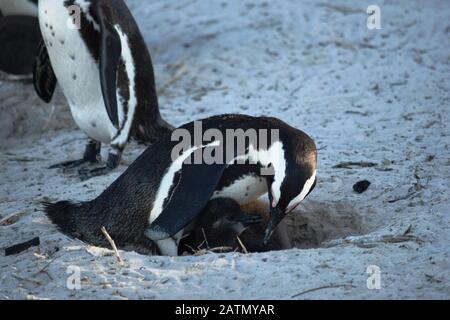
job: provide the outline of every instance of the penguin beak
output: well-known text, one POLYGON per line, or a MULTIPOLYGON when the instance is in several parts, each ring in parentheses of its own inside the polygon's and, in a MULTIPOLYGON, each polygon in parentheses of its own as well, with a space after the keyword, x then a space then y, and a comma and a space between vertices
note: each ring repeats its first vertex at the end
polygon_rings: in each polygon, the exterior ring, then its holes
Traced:
POLYGON ((278 225, 283 219, 285 216, 285 214, 280 208, 276 207, 271 207, 269 220, 265 233, 264 244, 267 244, 269 240, 270 240, 272 236, 274 231, 278 225))

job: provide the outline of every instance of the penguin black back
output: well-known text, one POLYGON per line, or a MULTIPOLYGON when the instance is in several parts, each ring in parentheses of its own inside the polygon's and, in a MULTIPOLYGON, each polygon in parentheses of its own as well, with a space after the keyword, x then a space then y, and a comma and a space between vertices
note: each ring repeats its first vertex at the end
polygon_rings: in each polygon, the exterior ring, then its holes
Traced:
POLYGON ((118 245, 140 242, 149 224, 149 210, 153 205, 152 199, 156 197, 159 181, 153 177, 161 176, 166 168, 164 164, 170 160, 170 151, 166 150, 169 146, 163 142, 159 142, 150 146, 151 151, 155 152, 155 157, 152 156, 152 152, 146 152, 142 155, 112 184, 94 200, 80 203, 64 201, 53 204, 45 203, 44 208, 51 221, 64 233, 93 245, 102 246, 110 246, 101 232, 103 226, 118 245), (160 161, 149 161, 156 157, 160 161), (149 165, 141 165, 149 162, 149 165), (159 153, 156 155, 157 149, 159 153))

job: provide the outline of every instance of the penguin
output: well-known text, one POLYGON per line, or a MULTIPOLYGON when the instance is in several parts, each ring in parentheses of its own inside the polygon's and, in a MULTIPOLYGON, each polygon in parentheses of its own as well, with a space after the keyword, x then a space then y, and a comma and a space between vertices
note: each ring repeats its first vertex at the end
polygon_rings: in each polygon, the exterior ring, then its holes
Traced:
POLYGON ((94 200, 82 203, 74 203, 62 202, 46 206, 45 211, 50 220, 59 227, 61 231, 73 236, 87 238, 94 242, 101 236, 100 229, 104 225, 117 238, 128 238, 133 232, 142 233, 156 243, 162 254, 174 256, 178 255, 178 246, 185 229, 189 228, 210 200, 218 198, 231 198, 240 205, 253 202, 265 194, 269 194, 270 215, 264 234, 264 242, 269 241, 275 229, 287 214, 295 210, 311 192, 316 184, 317 150, 314 141, 305 133, 276 118, 239 115, 217 115, 215 116, 186 124, 173 131, 171 135, 163 138, 147 148, 112 185, 94 200), (247 138, 242 148, 229 148, 234 138, 226 138, 228 132, 247 132, 251 130, 265 132, 270 131, 278 134, 266 145, 252 142, 247 138), (229 161, 209 161, 208 154, 219 154, 220 148, 227 150, 233 158, 229 161), (191 145, 179 142, 193 137, 195 141, 191 145), (205 135, 197 140, 199 130, 205 135), (203 157, 189 161, 199 155, 203 157))
POLYGON ((2 49, 0 53, 0 71, 7 74, 6 79, 29 79, 33 72, 33 68, 37 49, 41 40, 41 36, 37 14, 37 0, 0 0, 0 45, 2 49))
POLYGON ((38 12, 40 27, 43 39, 37 54, 34 72, 34 84, 37 94, 47 103, 51 101, 57 82, 67 99, 74 119, 79 128, 88 136, 89 140, 82 159, 63 163, 50 168, 74 168, 86 163, 97 164, 100 159, 101 143, 110 145, 109 155, 105 166, 86 171, 79 171, 85 179, 107 173, 118 166, 125 146, 131 138, 143 143, 151 143, 170 133, 173 127, 162 119, 159 109, 155 86, 154 73, 150 55, 137 24, 127 6, 123 0, 38 0, 38 12))
POLYGON ((195 226, 188 236, 183 238, 180 243, 179 250, 179 254, 186 252, 194 253, 199 250, 205 249, 208 250, 218 248, 224 248, 224 250, 232 251, 239 250, 240 246, 237 239, 243 233, 252 226, 260 224, 262 220, 261 216, 257 214, 248 214, 242 211, 238 203, 232 199, 222 198, 218 198, 210 201, 200 214, 198 219, 195 223, 195 226))

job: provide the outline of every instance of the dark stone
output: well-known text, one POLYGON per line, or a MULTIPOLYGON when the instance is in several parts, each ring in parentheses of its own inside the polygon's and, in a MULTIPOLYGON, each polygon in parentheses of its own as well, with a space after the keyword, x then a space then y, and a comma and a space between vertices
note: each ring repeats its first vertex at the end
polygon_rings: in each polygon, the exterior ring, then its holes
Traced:
POLYGON ((372 183, 367 180, 363 180, 363 181, 358 182, 353 186, 353 190, 358 193, 361 194, 367 190, 371 184, 372 183))
POLYGON ((40 244, 40 239, 41 238, 37 237, 33 239, 29 241, 28 241, 18 244, 15 245, 5 249, 5 256, 9 256, 13 255, 18 254, 32 247, 39 246, 40 244))

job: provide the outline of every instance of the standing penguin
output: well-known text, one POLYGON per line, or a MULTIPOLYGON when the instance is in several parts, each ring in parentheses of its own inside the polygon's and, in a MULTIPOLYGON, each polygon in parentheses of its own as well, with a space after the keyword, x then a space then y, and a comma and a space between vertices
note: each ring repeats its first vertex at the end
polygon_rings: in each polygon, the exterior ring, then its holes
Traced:
POLYGON ((85 151, 83 159, 64 163, 56 167, 74 167, 84 163, 98 163, 102 143, 111 145, 106 167, 94 169, 87 174, 88 177, 105 173, 118 166, 123 151, 131 136, 140 142, 154 142, 171 131, 172 127, 161 118, 157 99, 152 61, 145 42, 131 13, 123 0, 39 0, 39 22, 44 41, 41 45, 37 56, 34 74, 34 82, 37 93, 46 103, 51 100, 57 81, 69 103, 72 114, 77 125, 87 134, 90 139, 85 151))
POLYGON ((210 201, 200 214, 193 229, 188 236, 182 239, 180 243, 180 253, 187 252, 195 253, 195 250, 207 249, 224 248, 233 251, 240 248, 237 238, 250 227, 261 223, 262 219, 260 215, 248 214, 242 211, 238 203, 232 199, 222 198, 218 198, 210 201))
POLYGON ((13 76, 27 76, 31 75, 33 71, 33 67, 37 49, 41 40, 41 37, 37 15, 38 10, 37 5, 37 0, 0 0, 0 46, 2 49, 0 52, 0 70, 12 76, 6 78, 17 78, 13 76))
POLYGON ((317 151, 314 141, 303 132, 292 127, 280 120, 273 118, 238 115, 220 115, 184 125, 173 132, 172 137, 167 137, 150 146, 119 178, 96 199, 83 203, 72 203, 64 202, 48 205, 46 209, 47 215, 62 231, 74 236, 83 238, 94 244, 102 235, 99 229, 105 225, 113 237, 122 239, 143 233, 157 244, 163 255, 177 255, 179 241, 183 235, 183 230, 192 223, 212 198, 230 198, 241 204, 253 202, 265 193, 269 192, 270 206, 270 216, 265 232, 265 242, 270 239, 274 230, 285 215, 294 210, 314 188, 316 181, 317 151), (265 146, 245 139, 244 148, 236 154, 236 148, 227 148, 235 141, 235 136, 226 138, 228 132, 245 132, 250 130, 265 132, 269 130, 276 132, 278 136, 265 146), (222 147, 232 152, 232 161, 206 161, 208 154, 219 154, 222 147), (200 133, 205 132, 204 136, 191 146, 178 149, 180 136, 197 139, 199 122, 202 126, 200 133), (188 159, 196 156, 200 150, 203 154, 200 162, 188 163, 188 159), (245 161, 236 163, 237 159, 245 161))

